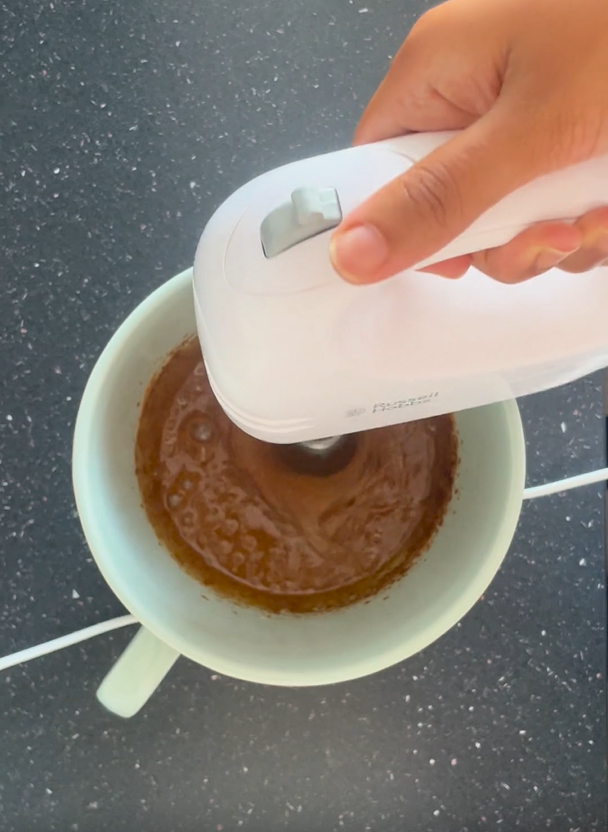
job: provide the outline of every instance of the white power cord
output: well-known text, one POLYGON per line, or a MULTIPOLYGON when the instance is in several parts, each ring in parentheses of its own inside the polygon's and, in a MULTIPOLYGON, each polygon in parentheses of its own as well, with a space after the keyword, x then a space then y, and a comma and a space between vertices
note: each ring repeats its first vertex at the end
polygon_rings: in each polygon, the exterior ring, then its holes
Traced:
POLYGON ((48 642, 30 647, 0 659, 0 671, 42 656, 65 648, 80 642, 122 627, 138 623, 136 618, 132 615, 125 615, 113 619, 98 623, 67 635, 56 638, 48 642))
POLYGON ((523 495, 524 500, 528 500, 563 492, 588 485, 599 483, 608 480, 608 468, 604 468, 596 471, 586 473, 561 480, 537 486, 526 488, 523 495))
MULTIPOLYGON (((139 623, 133 615, 125 615, 99 623, 42 644, 36 645, 0 659, 0 672, 14 666, 62 649, 102 634, 127 626, 139 623)), ((553 482, 524 489, 523 500, 529 500, 558 493, 608 480, 608 467, 599 470, 553 482)))

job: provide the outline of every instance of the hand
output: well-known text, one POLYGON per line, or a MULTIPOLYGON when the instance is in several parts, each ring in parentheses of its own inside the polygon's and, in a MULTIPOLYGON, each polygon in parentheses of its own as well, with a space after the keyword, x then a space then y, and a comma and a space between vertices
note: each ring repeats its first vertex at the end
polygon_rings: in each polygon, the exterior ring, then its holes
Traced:
MULTIPOLYGON (((475 219, 512 191, 541 175, 608 152, 608 0, 452 0, 427 12, 413 28, 360 121, 355 138, 356 145, 414 132, 459 129, 465 130, 374 195, 344 220, 333 236, 331 250, 334 267, 348 282, 365 283, 380 281, 432 255, 467 228, 475 219)), ((443 262, 426 270, 447 277, 461 277, 471 265, 502 282, 516 283, 556 266, 570 272, 582 272, 608 260, 608 207, 587 214, 571 226, 560 222, 542 223, 530 228, 505 246, 443 262)))

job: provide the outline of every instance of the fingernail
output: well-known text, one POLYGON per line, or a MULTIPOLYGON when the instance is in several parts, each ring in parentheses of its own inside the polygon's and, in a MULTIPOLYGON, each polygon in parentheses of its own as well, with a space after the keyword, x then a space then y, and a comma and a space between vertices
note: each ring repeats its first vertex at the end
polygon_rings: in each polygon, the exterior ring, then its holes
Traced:
POLYGON ((535 271, 542 272, 557 266, 560 262, 570 255, 574 253, 577 249, 565 252, 554 249, 545 249, 538 254, 534 260, 532 266, 535 271))
POLYGON ((342 232, 338 231, 333 237, 330 247, 330 256, 335 269, 344 279, 354 283, 364 283, 372 281, 378 270, 385 262, 389 255, 389 251, 387 241, 378 229, 371 225, 359 225, 342 232))

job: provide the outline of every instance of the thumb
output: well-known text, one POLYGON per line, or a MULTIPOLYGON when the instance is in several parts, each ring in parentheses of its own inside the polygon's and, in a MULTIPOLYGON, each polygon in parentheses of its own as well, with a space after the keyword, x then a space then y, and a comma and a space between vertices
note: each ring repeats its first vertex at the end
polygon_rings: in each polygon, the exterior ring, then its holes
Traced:
POLYGON ((330 252, 334 268, 348 282, 365 284, 380 281, 416 264, 439 250, 461 233, 484 212, 509 193, 547 171, 541 170, 543 155, 536 146, 531 131, 526 132, 521 123, 508 109, 497 107, 378 191, 347 217, 333 235, 330 252))

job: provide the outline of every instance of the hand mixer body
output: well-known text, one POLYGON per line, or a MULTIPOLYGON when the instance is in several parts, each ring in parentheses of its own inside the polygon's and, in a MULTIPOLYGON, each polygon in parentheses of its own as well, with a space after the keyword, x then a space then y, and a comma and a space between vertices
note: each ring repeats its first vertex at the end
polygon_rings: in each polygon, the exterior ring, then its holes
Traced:
MULTIPOLYGON (((330 229, 369 195, 449 138, 450 134, 419 134, 368 146, 349 149, 293 163, 259 177, 235 192, 210 219, 199 244, 194 265, 194 292, 198 331, 212 388, 228 416, 247 433, 273 443, 304 442, 470 408, 547 389, 608 365, 608 267, 581 275, 567 275, 556 270, 517 286, 500 285, 472 269, 460 280, 452 281, 411 270, 373 286, 357 287, 345 283, 333 272, 328 255, 330 229)), ((495 206, 452 243, 424 264, 502 244, 535 221, 572 218, 608 202, 608 157, 601 157, 532 182, 495 206)))

